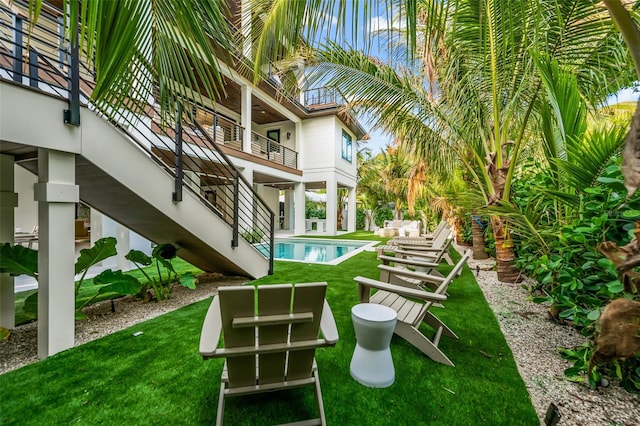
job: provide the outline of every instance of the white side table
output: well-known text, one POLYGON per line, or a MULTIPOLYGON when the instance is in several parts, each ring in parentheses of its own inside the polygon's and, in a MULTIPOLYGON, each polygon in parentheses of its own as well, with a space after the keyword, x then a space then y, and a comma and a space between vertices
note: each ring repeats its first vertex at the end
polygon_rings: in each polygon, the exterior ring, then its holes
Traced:
POLYGON ((395 374, 391 352, 389 346, 395 327, 397 313, 392 309, 383 305, 368 303, 357 304, 352 309, 352 319, 357 341, 350 365, 351 376, 360 383, 366 386, 380 388, 388 387, 394 382, 395 374))

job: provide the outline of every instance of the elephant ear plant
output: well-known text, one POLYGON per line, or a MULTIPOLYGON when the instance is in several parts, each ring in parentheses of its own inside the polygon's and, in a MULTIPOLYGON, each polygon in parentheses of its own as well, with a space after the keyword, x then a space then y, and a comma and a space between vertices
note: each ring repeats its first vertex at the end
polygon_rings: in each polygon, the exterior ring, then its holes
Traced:
POLYGON ((196 289, 197 278, 190 272, 178 274, 171 261, 176 257, 177 247, 169 243, 158 245, 153 249, 151 257, 138 250, 132 250, 124 257, 134 263, 139 270, 145 277, 147 282, 143 284, 138 294, 146 302, 150 300, 155 295, 156 300, 160 301, 171 297, 173 284, 176 280, 185 287, 192 289, 196 289), (150 266, 155 263, 157 273, 157 277, 150 276, 142 267, 150 266), (150 290, 153 289, 153 296, 150 290))
MULTIPOLYGON (((120 271, 105 270, 93 279, 94 284, 100 285, 91 297, 79 297, 89 269, 98 263, 117 254, 116 249, 116 238, 108 237, 97 240, 93 247, 81 250, 80 255, 75 264, 75 275, 81 275, 74 287, 76 304, 76 318, 85 318, 81 312, 82 308, 93 302, 100 297, 107 298, 131 294, 135 294, 140 291, 141 285, 136 278, 127 276, 120 271)), ((38 280, 38 251, 18 245, 17 246, 6 243, 0 247, 0 272, 8 272, 11 276, 28 275, 38 280)), ((25 313, 35 319, 37 318, 37 310, 38 292, 31 294, 25 301, 24 308, 25 313)))
MULTIPOLYGON (((38 276, 38 264, 37 251, 19 245, 15 246, 9 243, 5 243, 0 246, 0 273, 8 273, 12 276, 25 275, 31 276, 37 280, 38 276)), ((8 339, 10 335, 10 330, 0 326, 0 340, 8 339)))

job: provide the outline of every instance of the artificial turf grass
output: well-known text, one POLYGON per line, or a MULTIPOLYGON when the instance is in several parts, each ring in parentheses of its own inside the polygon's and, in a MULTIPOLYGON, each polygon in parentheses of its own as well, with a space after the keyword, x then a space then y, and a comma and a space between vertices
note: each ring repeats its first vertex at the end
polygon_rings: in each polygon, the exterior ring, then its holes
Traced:
MULTIPOLYGON (((446 308, 433 311, 461 338, 456 340, 443 337, 439 347, 457 364, 454 368, 435 363, 403 340, 394 335, 391 346, 396 372, 396 382, 387 389, 368 389, 354 381, 349 375, 349 365, 355 342, 355 338, 350 316, 350 308, 357 303, 357 287, 352 278, 356 275, 377 278, 375 253, 364 252, 336 266, 276 261, 275 274, 253 283, 328 281, 327 298, 337 321, 340 337, 337 347, 318 349, 316 356, 328 424, 363 425, 407 424, 540 424, 496 320, 468 268, 449 288, 450 297, 445 303, 446 308), (486 358, 479 350, 494 356, 486 358)), ((210 301, 203 301, 79 347, 0 377, 0 424, 47 424, 54 418, 56 423, 103 424, 211 424, 215 418, 223 360, 202 361, 197 352, 200 328, 210 301), (144 331, 140 337, 131 336, 134 331, 144 331)), ((317 416, 312 387, 289 391, 228 399, 225 414, 225 424, 261 425, 298 420, 317 416)))

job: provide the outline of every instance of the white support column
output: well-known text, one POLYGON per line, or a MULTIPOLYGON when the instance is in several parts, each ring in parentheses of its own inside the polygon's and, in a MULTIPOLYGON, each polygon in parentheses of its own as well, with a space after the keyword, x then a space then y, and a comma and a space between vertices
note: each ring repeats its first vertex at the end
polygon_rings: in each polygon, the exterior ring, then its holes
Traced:
POLYGON ((303 235, 306 233, 305 228, 305 206, 306 202, 305 197, 305 183, 296 183, 294 189, 294 230, 294 235, 303 235))
POLYGON ((285 189, 284 192, 284 216, 283 221, 284 225, 283 229, 288 230, 294 229, 294 211, 293 207, 294 205, 293 200, 294 192, 290 189, 285 189))
POLYGON ((249 86, 241 86, 241 124, 244 129, 243 139, 242 146, 244 152, 251 153, 252 125, 251 126, 252 116, 251 106, 252 104, 252 88, 249 86))
POLYGON ((326 195, 327 199, 326 204, 326 231, 328 236, 335 236, 337 228, 337 183, 334 176, 329 176, 326 181, 326 195))
POLYGON ((127 271, 131 269, 130 263, 125 257, 130 250, 131 246, 130 240, 131 236, 131 231, 124 226, 118 223, 116 226, 117 254, 117 268, 123 271, 127 271))
POLYGON ((75 155, 41 148, 38 153, 39 181, 35 186, 34 197, 38 201, 39 229, 39 254, 38 258, 39 276, 38 305, 38 357, 43 358, 74 346, 75 325, 74 262, 75 255, 74 234, 75 203, 79 202, 79 188, 75 183, 75 155))
POLYGON ((356 212, 357 208, 356 201, 356 188, 352 187, 353 188, 349 188, 348 196, 347 211, 347 232, 351 233, 356 231, 356 212))
MULTIPOLYGON (((18 204, 18 194, 14 192, 14 157, 0 154, 0 244, 7 242, 13 244, 14 236, 14 224, 15 214, 14 209, 18 204)), ((7 273, 2 273, 0 276, 0 326, 12 330, 15 326, 15 301, 14 278, 7 273)))
POLYGON ((90 211, 91 223, 91 229, 90 242, 91 246, 95 245, 96 241, 103 237, 103 214, 97 210, 92 207, 90 211))
POLYGON ((245 180, 252 186, 254 185, 253 181, 254 169, 251 167, 245 167, 241 169, 240 170, 240 171, 245 180))

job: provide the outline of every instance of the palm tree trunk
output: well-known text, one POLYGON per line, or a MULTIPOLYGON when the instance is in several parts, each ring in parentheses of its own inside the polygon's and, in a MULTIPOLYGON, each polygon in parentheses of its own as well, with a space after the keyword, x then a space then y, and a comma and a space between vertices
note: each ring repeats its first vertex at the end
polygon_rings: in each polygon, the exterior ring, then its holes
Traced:
POLYGON ((510 237, 505 234, 505 226, 503 220, 497 216, 492 216, 491 221, 493 229, 496 247, 496 265, 499 282, 512 283, 521 282, 521 273, 512 263, 515 258, 515 255, 513 243, 510 237))
POLYGON ((479 221, 476 217, 472 216, 472 220, 473 254, 473 259, 478 260, 487 259, 489 256, 486 251, 486 247, 484 237, 484 230, 479 221))

